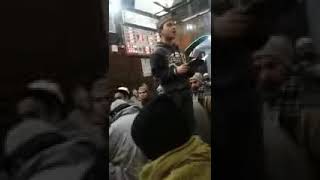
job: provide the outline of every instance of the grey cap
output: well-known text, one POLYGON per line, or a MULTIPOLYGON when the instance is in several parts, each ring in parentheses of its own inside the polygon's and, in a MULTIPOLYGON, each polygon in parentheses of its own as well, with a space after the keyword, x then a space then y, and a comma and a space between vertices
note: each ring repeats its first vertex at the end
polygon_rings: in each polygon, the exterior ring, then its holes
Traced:
POLYGON ((161 30, 163 25, 167 22, 171 20, 174 20, 172 16, 173 15, 164 15, 166 16, 162 16, 159 20, 157 24, 157 29, 160 31, 161 30))

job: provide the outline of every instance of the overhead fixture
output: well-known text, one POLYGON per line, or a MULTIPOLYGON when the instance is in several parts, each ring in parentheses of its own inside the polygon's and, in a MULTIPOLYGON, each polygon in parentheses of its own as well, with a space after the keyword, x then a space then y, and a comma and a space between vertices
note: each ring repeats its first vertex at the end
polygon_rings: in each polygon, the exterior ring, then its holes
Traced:
POLYGON ((192 4, 190 3, 194 0, 185 1, 181 1, 177 3, 174 4, 175 0, 161 0, 161 3, 159 2, 160 0, 157 0, 152 2, 157 5, 162 8, 163 8, 162 10, 154 14, 154 15, 159 16, 160 16, 159 14, 164 11, 166 15, 166 13, 174 13, 176 10, 189 4, 192 4))
POLYGON ((191 24, 187 24, 186 27, 187 30, 190 31, 194 30, 195 29, 195 25, 191 24))
POLYGON ((110 0, 109 3, 109 12, 113 14, 114 14, 118 13, 121 9, 121 1, 119 0, 110 0))
POLYGON ((195 18, 202 15, 207 13, 210 12, 210 9, 206 9, 208 10, 205 10, 196 14, 186 18, 182 20, 181 21, 181 22, 185 22, 195 18))

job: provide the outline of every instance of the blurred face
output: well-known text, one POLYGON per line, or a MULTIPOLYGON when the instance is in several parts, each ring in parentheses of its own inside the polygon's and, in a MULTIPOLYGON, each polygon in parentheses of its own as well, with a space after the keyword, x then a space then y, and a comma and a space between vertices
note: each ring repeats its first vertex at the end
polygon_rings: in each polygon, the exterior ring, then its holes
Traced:
POLYGON ((140 89, 139 88, 138 95, 139 95, 139 99, 140 101, 144 101, 148 100, 149 97, 148 90, 144 88, 140 89))
POLYGON ((255 25, 256 17, 253 15, 240 13, 242 12, 239 9, 233 8, 229 10, 228 10, 224 13, 220 15, 215 15, 213 16, 214 30, 214 35, 222 39, 240 39, 245 37, 249 34, 251 30, 255 25))
POLYGON ((79 87, 75 90, 74 95, 74 101, 76 106, 80 108, 88 110, 91 109, 90 99, 89 97, 89 93, 85 88, 79 87))
POLYGON ((257 57, 254 61, 254 67, 256 74, 258 87, 263 89, 266 90, 273 90, 277 89, 283 84, 287 77, 286 76, 287 71, 284 65, 277 60, 275 60, 275 57, 266 56, 264 57, 257 57))
POLYGON ((94 114, 98 117, 96 120, 96 122, 93 122, 94 124, 101 125, 105 124, 106 122, 107 117, 109 110, 111 99, 106 93, 93 93, 92 97, 93 107, 94 114))
POLYGON ((201 86, 201 84, 198 80, 192 79, 190 81, 191 88, 193 92, 194 92, 198 91, 201 86))
POLYGON ((174 21, 171 20, 167 21, 165 24, 164 22, 163 29, 161 31, 161 36, 162 36, 167 39, 172 40, 176 38, 176 23, 174 21))

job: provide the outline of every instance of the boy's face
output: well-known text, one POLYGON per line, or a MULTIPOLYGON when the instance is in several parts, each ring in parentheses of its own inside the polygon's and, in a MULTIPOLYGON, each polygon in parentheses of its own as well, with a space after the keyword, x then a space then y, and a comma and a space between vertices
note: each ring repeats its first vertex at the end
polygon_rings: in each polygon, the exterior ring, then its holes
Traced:
POLYGON ((165 22, 161 31, 160 34, 164 37, 168 39, 175 39, 176 37, 176 23, 172 20, 168 20, 170 21, 165 22))

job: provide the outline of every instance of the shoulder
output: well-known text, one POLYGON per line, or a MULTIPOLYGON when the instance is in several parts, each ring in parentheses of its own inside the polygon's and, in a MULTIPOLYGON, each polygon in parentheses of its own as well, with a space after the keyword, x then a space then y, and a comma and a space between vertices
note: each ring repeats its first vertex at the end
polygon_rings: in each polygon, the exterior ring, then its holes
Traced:
POLYGON ((170 174, 166 179, 167 180, 186 179, 190 179, 204 180, 211 179, 211 163, 209 162, 191 162, 173 170, 170 174))
POLYGON ((133 122, 135 118, 138 114, 138 110, 136 113, 128 114, 122 116, 118 118, 115 122, 110 125, 109 132, 109 136, 111 132, 112 133, 116 133, 120 132, 120 133, 124 131, 122 130, 126 130, 130 129, 133 122))

